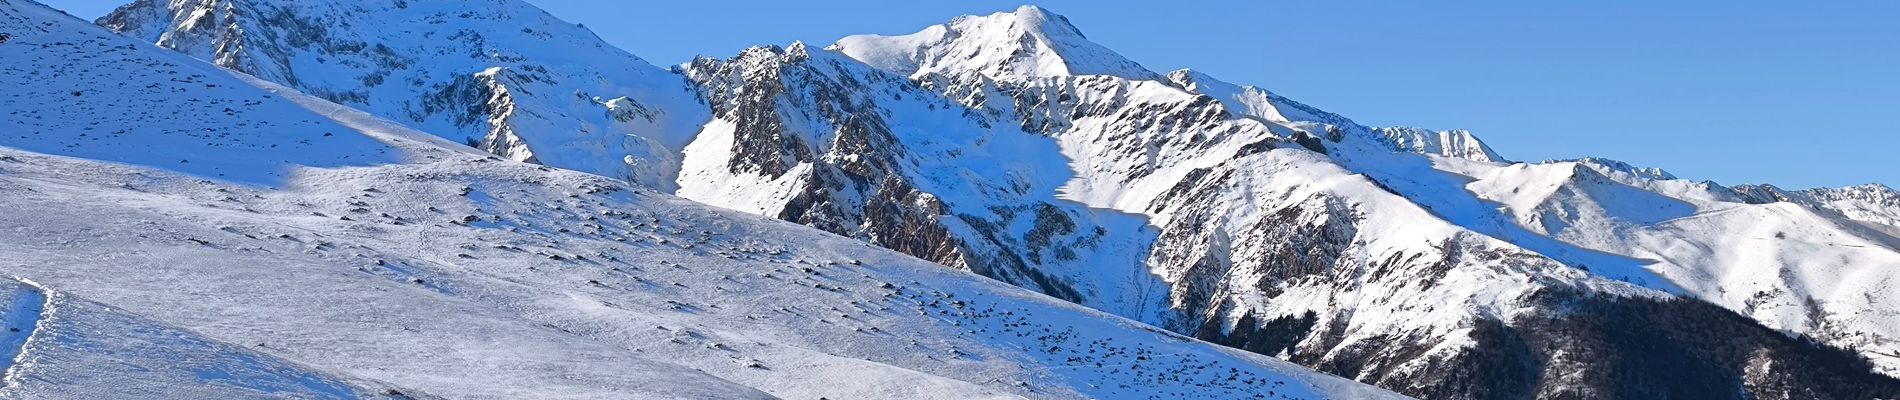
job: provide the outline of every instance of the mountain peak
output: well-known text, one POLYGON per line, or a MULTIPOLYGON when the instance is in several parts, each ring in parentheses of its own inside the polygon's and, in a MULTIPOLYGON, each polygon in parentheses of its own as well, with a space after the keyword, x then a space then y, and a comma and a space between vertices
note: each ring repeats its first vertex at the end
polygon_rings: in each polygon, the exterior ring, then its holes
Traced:
POLYGON ((1821 188, 1809 189, 1802 192, 1818 198, 1832 201, 1837 200, 1859 200, 1871 202, 1877 204, 1888 204, 1900 206, 1900 192, 1888 186, 1876 183, 1836 188, 1821 188))
POLYGON ((1038 78, 1083 75, 1110 75, 1133 79, 1160 79, 1159 75, 1101 45, 1092 42, 1064 17, 1037 6, 1027 5, 1010 12, 1000 12, 984 16, 969 15, 957 17, 945 24, 935 25, 913 34, 900 36, 858 35, 844 38, 830 48, 881 69, 907 75, 975 73, 1004 81, 1038 78))
POLYGON ((1564 160, 1557 160, 1552 162, 1568 162, 1595 169, 1604 174, 1615 173, 1626 173, 1639 178, 1651 180, 1674 180, 1679 178, 1661 168, 1653 167, 1640 167, 1622 161, 1599 157, 1584 157, 1564 160))
MULTIPOLYGON (((1024 5, 1012 12, 994 14, 990 17, 1005 15, 1013 17, 1016 26, 1031 32, 1038 32, 1047 35, 1053 35, 1072 36, 1085 39, 1084 35, 1063 16, 1048 11, 1036 5, 1024 5)), ((982 18, 971 16, 964 16, 958 18, 982 18)))

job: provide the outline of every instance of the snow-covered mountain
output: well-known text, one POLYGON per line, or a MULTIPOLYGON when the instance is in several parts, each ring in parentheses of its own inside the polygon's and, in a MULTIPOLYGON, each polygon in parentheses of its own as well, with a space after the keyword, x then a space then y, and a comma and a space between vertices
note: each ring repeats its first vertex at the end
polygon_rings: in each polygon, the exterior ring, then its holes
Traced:
POLYGON ((1900 261, 1900 212, 1892 190, 1876 187, 1791 192, 1767 186, 1724 187, 1605 159, 1512 163, 1469 132, 1368 126, 1253 86, 1235 85, 1195 71, 1153 72, 1088 39, 1069 20, 1037 7, 956 19, 907 36, 851 36, 821 50, 799 43, 753 48, 733 57, 696 59, 667 74, 519 1, 490 3, 243 0, 157 2, 146 0, 99 21, 109 28, 452 139, 487 131, 486 151, 622 179, 704 203, 803 224, 1180 332, 1425 398, 1655 398, 1659 397, 1856 398, 1900 396, 1900 384, 1871 370, 1900 374, 1900 300, 1888 294, 1900 261), (438 104, 455 80, 517 70, 542 75, 478 93, 450 108, 491 121, 478 126, 407 117, 403 103, 438 104), (384 36, 403 39, 385 46, 422 82, 400 92, 369 80, 303 78, 363 76, 384 36), (653 117, 618 133, 639 145, 586 140, 628 108, 653 117), (482 38, 473 55, 453 51, 464 31, 482 38), (372 93, 367 101, 334 93, 372 93))
POLYGON ((1525 229, 1583 248, 1641 260, 1643 269, 1655 272, 1685 294, 1753 318, 1766 326, 1860 352, 1887 374, 1900 372, 1900 326, 1900 303, 1889 292, 1900 276, 1900 241, 1894 236, 1892 191, 1880 186, 1786 192, 1766 186, 1728 188, 1711 183, 1679 180, 1657 169, 1635 169, 1623 164, 1596 160, 1505 165, 1438 159, 1436 169, 1471 180, 1465 188, 1525 229))
MULTIPOLYGON (((1729 382, 1761 397, 1777 397, 1765 383, 1735 371, 1787 362, 1758 358, 1775 350, 1699 356, 1722 361, 1663 365, 1670 358, 1591 335, 1628 328, 1604 317, 1612 309, 1644 319, 1729 326, 1679 338, 1658 330, 1641 332, 1688 354, 1706 351, 1702 344, 1735 338, 1718 332, 1753 331, 1749 346, 1779 347, 1785 338, 1749 323, 1715 318, 1698 303, 1675 300, 1679 294, 1705 300, 1729 286, 1719 281, 1687 289, 1678 281, 1721 264, 1671 266, 1555 233, 1499 209, 1480 183, 1439 165, 1513 166, 1466 132, 1367 127, 1256 88, 1242 88, 1193 71, 1171 72, 1166 79, 1120 69, 1126 60, 1092 51, 1068 53, 1045 38, 1081 38, 1064 20, 1034 6, 1012 12, 960 19, 907 37, 846 37, 833 49, 940 91, 975 110, 1056 140, 1077 176, 1059 190, 1063 199, 1139 215, 1161 231, 1144 264, 1168 285, 1171 315, 1158 321, 1176 330, 1291 359, 1345 376, 1425 397, 1650 397, 1702 392, 1729 382), (1007 59, 1014 64, 1063 65, 1068 69, 942 68, 939 59, 1007 59), (1649 381, 1623 374, 1682 369, 1701 370, 1707 381, 1649 381), (1471 375, 1444 372, 1444 364, 1467 365, 1471 375), (1031 62, 995 54, 1032 55, 1048 59, 1031 62), (1066 73, 1078 71, 1120 71, 1104 74, 1066 73), (1036 38, 1000 42, 996 38, 1036 38)), ((1575 195, 1615 206, 1598 214, 1659 224, 1659 214, 1686 209, 1662 195, 1605 189, 1575 195)), ((1851 306, 1860 340, 1839 341, 1817 332, 1816 338, 1878 357, 1892 318, 1873 315, 1900 309, 1900 304, 1869 301, 1851 306)), ((1730 307, 1785 332, 1810 333, 1808 329, 1730 307)), ((1881 284, 1867 284, 1824 293, 1879 296, 1881 284)), ((1893 269, 1879 259, 1861 259, 1861 269, 1877 275, 1893 269)), ((1663 179, 1666 173, 1626 168, 1633 177, 1663 179)), ((1830 351, 1796 343, 1825 360, 1830 351)), ((1501 188, 1529 190, 1531 185, 1506 183, 1501 188)), ((1603 236, 1623 234, 1599 225, 1603 236)))
POLYGON ((1220 347, 807 227, 707 206, 600 176, 508 161, 352 109, 112 34, 33 2, 0 0, 0 30, 11 38, 0 46, 0 111, 0 251, 0 357, 8 361, 0 396, 11 398, 1239 398, 1393 398, 1398 395, 1261 355, 1220 347))
POLYGON ((109 29, 429 132, 454 141, 465 142, 512 160, 536 162, 665 188, 677 173, 679 152, 709 117, 681 78, 602 41, 585 28, 559 20, 519 0, 437 1, 388 0, 354 1, 140 0, 119 9, 98 22, 109 29))

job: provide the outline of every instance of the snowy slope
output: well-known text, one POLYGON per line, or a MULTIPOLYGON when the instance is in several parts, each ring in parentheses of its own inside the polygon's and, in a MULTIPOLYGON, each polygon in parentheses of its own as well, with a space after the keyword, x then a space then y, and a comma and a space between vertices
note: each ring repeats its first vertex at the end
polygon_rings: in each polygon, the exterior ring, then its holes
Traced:
MULTIPOLYGON (((37 115, 79 125, 128 129, 99 146, 175 148, 235 165, 272 166, 283 173, 248 179, 217 176, 223 170, 155 163, 134 154, 63 151, 34 135, 0 137, 0 240, 0 271, 32 285, 0 285, 8 299, 1 321, 32 333, 6 335, 18 361, 7 377, 34 381, 5 388, 12 395, 35 398, 207 396, 525 398, 1019 398, 1381 398, 1398 396, 1260 355, 1222 348, 809 228, 702 205, 602 177, 501 160, 344 107, 241 76, 193 66, 195 62, 112 35, 37 4, 0 0, 11 41, 0 46, 8 70, 64 70, 116 74, 117 80, 31 78, 19 73, 0 74, 0 85, 42 93, 74 87, 170 115, 222 113, 215 105, 166 99, 185 97, 214 101, 255 99, 264 110, 199 120, 202 130, 225 134, 218 143, 137 126, 141 116, 87 112, 37 115), (365 140, 380 158, 363 164, 326 165, 351 151, 225 154, 196 147, 273 144, 275 131, 252 128, 265 120, 327 127, 335 140, 365 140), (106 355, 131 364, 101 365, 106 355)), ((3 120, 12 127, 37 119, 17 114, 3 120)))
POLYGON ((7 116, 0 124, 7 146, 41 153, 110 160, 259 185, 277 185, 290 176, 290 166, 339 167, 372 165, 396 160, 393 148, 359 135, 347 135, 345 126, 228 79, 229 73, 177 55, 145 51, 146 45, 120 40, 68 41, 73 26, 43 26, 44 16, 11 11, 3 17, 15 39, 2 48, 7 61, 0 71, 9 82, 8 95, 0 98, 0 108, 7 116), (24 82, 92 82, 94 86, 30 84, 24 82), (256 137, 243 137, 236 130, 270 132, 256 137), (71 115, 98 115, 118 118, 73 119, 71 115), (249 115, 279 115, 272 119, 237 118, 249 115), (176 110, 154 106, 175 103, 176 110), (140 93, 140 97, 129 97, 123 93, 140 93), (95 65, 113 65, 117 68, 99 68, 95 65), (150 76, 165 77, 156 83, 150 76))
POLYGON ((359 109, 458 142, 471 142, 511 160, 529 161, 665 187, 678 172, 678 153, 708 117, 678 76, 603 42, 587 29, 557 19, 520 0, 488 0, 465 2, 386 0, 358 2, 262 0, 142 0, 124 6, 98 22, 111 30, 359 109))

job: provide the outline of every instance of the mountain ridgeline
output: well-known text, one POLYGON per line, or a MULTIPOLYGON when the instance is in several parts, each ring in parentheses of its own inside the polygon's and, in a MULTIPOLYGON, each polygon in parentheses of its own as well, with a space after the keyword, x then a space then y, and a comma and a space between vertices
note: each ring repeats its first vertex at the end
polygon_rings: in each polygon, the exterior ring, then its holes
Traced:
POLYGON ((596 174, 714 206, 801 224, 1205 340, 1278 358, 1408 395, 1429 399, 1604 398, 1862 399, 1900 396, 1900 295, 1900 195, 1881 185, 1791 192, 1767 185, 1727 187, 1604 159, 1515 163, 1469 132, 1368 126, 1256 87, 1229 83, 1197 71, 1154 72, 1089 39, 1066 18, 1037 7, 956 19, 903 36, 850 36, 823 48, 795 42, 658 68, 522 1, 138 0, 97 21, 104 28, 510 159, 596 174))

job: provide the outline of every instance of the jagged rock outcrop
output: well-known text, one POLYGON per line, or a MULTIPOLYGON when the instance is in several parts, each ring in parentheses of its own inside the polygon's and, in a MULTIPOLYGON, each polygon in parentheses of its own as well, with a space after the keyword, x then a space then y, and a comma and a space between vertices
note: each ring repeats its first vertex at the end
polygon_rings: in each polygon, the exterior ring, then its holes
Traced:
POLYGON ((1096 212, 1050 196, 1065 177, 1059 165, 1038 158, 1060 156, 1053 145, 1012 125, 998 125, 898 76, 887 74, 835 53, 810 51, 801 43, 786 48, 756 47, 725 61, 702 57, 684 68, 685 75, 698 84, 714 112, 714 121, 686 151, 679 192, 683 197, 809 225, 954 267, 970 270, 1076 302, 1119 308, 1122 295, 1093 278, 1104 273, 1125 276, 1134 265, 1131 248, 1109 247, 1142 240, 1139 229, 1111 238, 1107 223, 1096 212))

